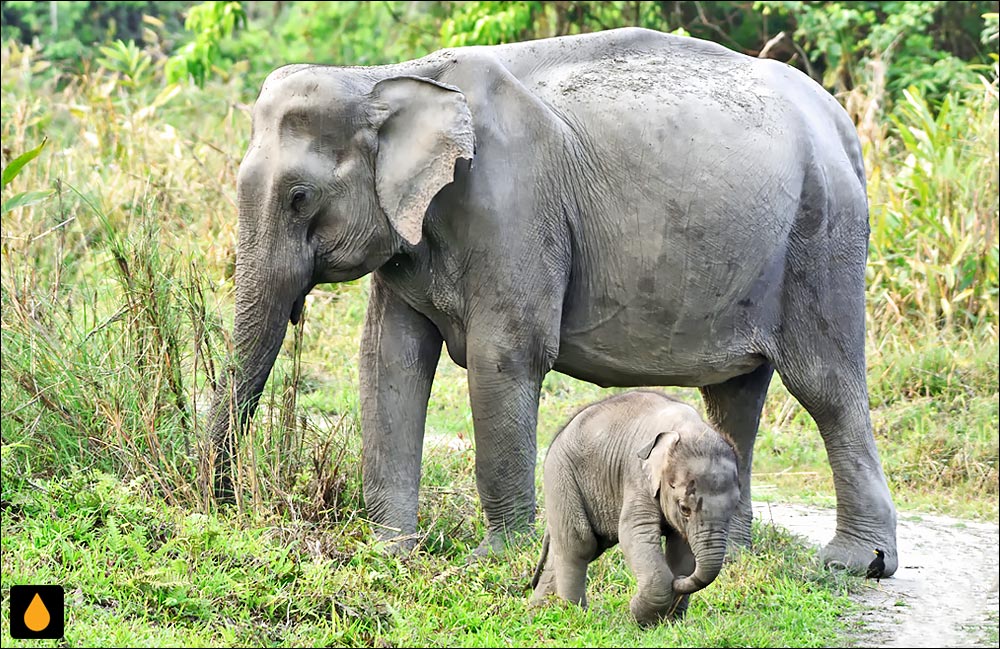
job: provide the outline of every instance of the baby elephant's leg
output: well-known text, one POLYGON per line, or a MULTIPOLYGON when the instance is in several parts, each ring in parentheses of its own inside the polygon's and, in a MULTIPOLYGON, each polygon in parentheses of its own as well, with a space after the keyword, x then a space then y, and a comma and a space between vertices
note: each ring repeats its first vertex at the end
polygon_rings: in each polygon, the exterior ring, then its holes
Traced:
POLYGON ((676 600, 672 586, 674 575, 667 562, 660 544, 660 530, 658 517, 649 517, 623 511, 619 528, 620 542, 625 558, 633 572, 638 584, 638 591, 630 602, 630 610, 637 622, 642 626, 652 625, 669 618, 674 614, 676 600))
POLYGON ((588 565, 596 553, 597 541, 591 532, 588 539, 577 536, 571 543, 555 549, 554 556, 556 583, 556 591, 560 597, 583 607, 587 608, 586 587, 586 576, 588 565))
POLYGON ((547 520, 550 537, 549 557, 555 573, 555 589, 560 597, 586 607, 586 574, 588 565, 597 555, 598 541, 590 525, 583 499, 574 481, 560 479, 560 473, 547 467, 546 481, 544 485, 547 520))

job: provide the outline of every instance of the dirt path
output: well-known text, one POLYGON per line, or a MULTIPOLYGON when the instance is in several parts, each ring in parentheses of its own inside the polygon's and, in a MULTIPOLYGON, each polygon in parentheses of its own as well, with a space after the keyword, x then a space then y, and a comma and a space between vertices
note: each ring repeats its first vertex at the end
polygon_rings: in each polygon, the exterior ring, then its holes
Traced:
MULTIPOLYGON (((900 512, 897 528, 897 539, 901 562, 894 577, 870 584, 859 597, 861 603, 872 609, 864 614, 865 630, 856 638, 858 647, 996 647, 989 640, 988 628, 992 627, 995 635, 998 624, 998 524, 974 522, 940 516, 907 514, 900 512)), ((774 523, 817 544, 824 544, 833 536, 835 528, 835 511, 781 503, 755 503, 754 514, 761 521, 774 523)))

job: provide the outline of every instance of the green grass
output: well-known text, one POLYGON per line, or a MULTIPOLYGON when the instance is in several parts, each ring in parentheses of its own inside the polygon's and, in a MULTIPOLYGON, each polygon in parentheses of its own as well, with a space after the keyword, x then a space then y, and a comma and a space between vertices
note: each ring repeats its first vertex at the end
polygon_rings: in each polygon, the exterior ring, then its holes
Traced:
POLYGON ((978 628, 980 636, 984 646, 996 646, 1000 640, 1000 613, 993 611, 989 613, 988 617, 978 628))
MULTIPOLYGON (((848 630, 852 605, 846 596, 851 582, 820 568, 813 551, 777 528, 758 525, 754 530, 756 549, 732 562, 712 586, 694 596, 686 620, 643 631, 630 620, 627 605, 636 585, 617 548, 591 566, 588 611, 555 600, 540 609, 528 608, 528 586, 538 551, 534 543, 503 558, 465 565, 465 555, 479 533, 463 508, 430 508, 445 517, 438 525, 457 530, 456 537, 467 543, 448 546, 425 543, 422 551, 406 557, 387 557, 372 540, 367 524, 359 518, 311 523, 274 516, 194 513, 150 496, 141 481, 126 483, 109 474, 79 473, 72 477, 36 482, 4 506, 2 552, 4 583, 59 583, 66 588, 67 616, 65 643, 71 646, 113 645, 176 646, 221 645, 308 646, 830 646, 848 630)), ((8 629, 9 601, 4 597, 3 626, 8 629)), ((55 642, 37 641, 25 645, 55 646, 55 642)))

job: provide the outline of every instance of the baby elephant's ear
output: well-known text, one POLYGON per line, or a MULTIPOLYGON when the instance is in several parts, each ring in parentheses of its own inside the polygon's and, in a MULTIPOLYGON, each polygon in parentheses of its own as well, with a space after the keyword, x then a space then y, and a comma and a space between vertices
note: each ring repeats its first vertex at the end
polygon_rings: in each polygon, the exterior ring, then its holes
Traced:
POLYGON ((663 431, 655 434, 648 444, 639 449, 637 455, 640 460, 644 475, 649 486, 651 496, 655 499, 659 498, 663 469, 672 451, 680 441, 680 437, 677 432, 669 431, 663 431))

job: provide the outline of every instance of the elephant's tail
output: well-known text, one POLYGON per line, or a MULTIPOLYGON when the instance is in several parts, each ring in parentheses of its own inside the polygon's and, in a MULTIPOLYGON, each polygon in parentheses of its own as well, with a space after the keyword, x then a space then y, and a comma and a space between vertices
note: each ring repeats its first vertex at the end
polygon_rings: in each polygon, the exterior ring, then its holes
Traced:
POLYGON ((541 555, 536 567, 531 583, 531 588, 534 589, 537 587, 545 566, 549 550, 550 540, 550 536, 548 528, 546 528, 543 539, 541 555))

